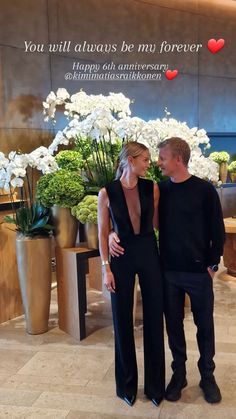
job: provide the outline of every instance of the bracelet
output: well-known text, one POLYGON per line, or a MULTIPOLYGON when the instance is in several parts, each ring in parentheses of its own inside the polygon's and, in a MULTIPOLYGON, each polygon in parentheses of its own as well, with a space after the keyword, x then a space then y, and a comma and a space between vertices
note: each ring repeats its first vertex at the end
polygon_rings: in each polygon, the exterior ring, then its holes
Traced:
POLYGON ((102 260, 101 264, 103 265, 101 266, 109 265, 110 264, 108 260, 102 260))

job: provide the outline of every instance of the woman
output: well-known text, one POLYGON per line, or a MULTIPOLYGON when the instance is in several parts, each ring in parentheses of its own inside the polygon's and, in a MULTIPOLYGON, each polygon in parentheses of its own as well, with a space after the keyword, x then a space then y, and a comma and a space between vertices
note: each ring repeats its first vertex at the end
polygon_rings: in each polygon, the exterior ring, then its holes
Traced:
POLYGON ((143 308, 144 342, 144 393, 157 407, 163 399, 165 383, 164 345, 163 340, 163 317, 162 284, 157 246, 154 230, 157 225, 157 211, 159 196, 159 187, 150 180, 143 179, 149 166, 150 156, 146 146, 137 142, 128 142, 122 147, 116 179, 100 191, 98 201, 98 213, 99 245, 104 279, 104 283, 111 294, 111 298, 115 337, 115 371, 117 395, 131 406, 135 401, 138 386, 137 367, 133 327, 133 305, 135 274, 138 274, 142 296, 143 308), (108 240, 110 231, 110 219, 112 220, 113 228, 119 237, 121 245, 124 249, 124 253, 118 257, 112 258, 109 264, 108 240))

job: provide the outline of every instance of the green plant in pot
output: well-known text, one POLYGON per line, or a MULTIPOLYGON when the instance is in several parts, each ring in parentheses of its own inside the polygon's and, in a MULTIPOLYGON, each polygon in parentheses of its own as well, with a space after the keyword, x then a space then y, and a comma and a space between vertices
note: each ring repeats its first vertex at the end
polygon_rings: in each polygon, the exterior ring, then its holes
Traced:
POLYGON ((66 208, 70 208, 77 204, 81 200, 84 195, 84 185, 82 177, 77 173, 73 171, 69 171, 65 169, 61 169, 56 172, 52 174, 47 174, 41 177, 37 183, 36 198, 41 204, 48 208, 54 205, 57 205, 66 208))
POLYGON ((219 175, 220 179, 224 184, 227 180, 228 166, 228 162, 230 158, 230 155, 225 151, 221 151, 219 152, 213 152, 209 155, 210 159, 214 161, 219 164, 219 175))
POLYGON ((37 188, 36 197, 38 201, 48 208, 52 207, 51 211, 56 228, 56 242, 59 247, 74 247, 77 233, 77 221, 71 214, 70 209, 80 201, 84 195, 84 187, 83 180, 80 174, 74 171, 70 171, 65 169, 61 169, 54 173, 42 176, 37 183, 37 188))
POLYGON ((65 169, 71 171, 80 171, 82 167, 83 169, 84 162, 83 158, 80 152, 75 150, 61 150, 55 157, 55 159, 58 165, 61 169, 65 169))
POLYGON ((97 211, 98 197, 95 195, 86 195, 80 203, 73 207, 72 206, 71 213, 83 224, 85 224, 85 231, 86 239, 89 248, 98 248, 98 241, 97 218, 97 211))
POLYGON ((45 333, 48 329, 48 325, 51 291, 51 237, 53 228, 50 222, 50 211, 41 204, 35 201, 34 189, 36 170, 51 173, 58 169, 55 159, 48 151, 45 147, 40 147, 29 154, 25 154, 13 151, 6 157, 0 152, 0 166, 2 167, 0 173, 0 186, 9 191, 12 207, 12 215, 5 216, 3 222, 11 225, 15 225, 16 237, 16 256, 19 281, 26 322, 26 329, 28 333, 33 334, 45 333))
POLYGON ((2 221, 10 224, 14 224, 19 235, 32 238, 38 236, 42 236, 46 237, 51 235, 54 228, 52 224, 50 224, 50 213, 49 209, 44 207, 38 203, 33 203, 29 206, 26 201, 22 207, 15 209, 15 214, 12 216, 6 215, 2 221))
POLYGON ((225 151, 222 151, 218 152, 214 152, 210 153, 209 157, 214 161, 219 164, 223 163, 227 163, 229 161, 230 157, 230 155, 225 151))
POLYGON ((228 170, 230 174, 231 181, 235 183, 236 181, 236 161, 233 161, 233 163, 232 161, 228 167, 228 170))

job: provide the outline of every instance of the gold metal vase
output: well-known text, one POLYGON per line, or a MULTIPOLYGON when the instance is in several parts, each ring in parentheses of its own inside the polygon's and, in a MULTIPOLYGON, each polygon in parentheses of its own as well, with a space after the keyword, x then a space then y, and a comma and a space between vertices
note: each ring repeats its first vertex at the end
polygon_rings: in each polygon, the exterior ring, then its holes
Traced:
POLYGON ((48 326, 51 292, 51 237, 41 237, 29 238, 21 235, 17 235, 16 240, 16 253, 20 286, 26 322, 26 329, 29 334, 40 334, 48 331, 48 326))
POLYGON ((232 183, 236 183, 236 173, 231 172, 230 174, 230 178, 232 183))
POLYGON ((89 248, 96 249, 98 248, 98 228, 97 224, 86 222, 85 225, 85 239, 89 248))
POLYGON ((75 246, 76 239, 78 227, 78 222, 76 218, 72 216, 70 208, 65 208, 58 206, 54 205, 51 209, 52 213, 53 223, 56 227, 55 236, 55 240, 58 247, 63 248, 70 248, 75 246))
POLYGON ((228 170, 228 166, 227 162, 222 162, 221 164, 220 162, 219 169, 219 177, 222 182, 222 183, 226 183, 227 179, 228 170))

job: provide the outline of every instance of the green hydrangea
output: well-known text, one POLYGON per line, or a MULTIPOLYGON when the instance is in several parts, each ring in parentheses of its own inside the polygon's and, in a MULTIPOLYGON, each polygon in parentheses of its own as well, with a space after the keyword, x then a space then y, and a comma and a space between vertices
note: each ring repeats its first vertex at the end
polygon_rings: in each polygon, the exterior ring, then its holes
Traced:
POLYGON ((82 177, 78 173, 74 171, 69 171, 64 169, 60 169, 52 174, 47 174, 42 176, 37 183, 36 198, 42 205, 48 208, 55 204, 63 207, 70 208, 77 204, 81 200, 84 195, 84 189, 82 177))
POLYGON ((230 158, 230 156, 227 152, 223 151, 219 152, 212 152, 209 156, 212 160, 219 164, 224 162, 228 162, 230 158))
POLYGON ((232 161, 228 167, 228 171, 231 173, 236 173, 236 161, 233 161, 233 163, 232 161))
POLYGON ((96 224, 97 224, 97 211, 98 197, 95 195, 86 195, 80 203, 74 206, 71 210, 72 215, 78 219, 81 223, 85 224, 86 222, 90 222, 96 224))
POLYGON ((78 151, 70 150, 62 150, 56 155, 55 159, 57 163, 60 168, 72 171, 76 171, 80 170, 83 166, 83 159, 81 155, 78 151))

